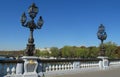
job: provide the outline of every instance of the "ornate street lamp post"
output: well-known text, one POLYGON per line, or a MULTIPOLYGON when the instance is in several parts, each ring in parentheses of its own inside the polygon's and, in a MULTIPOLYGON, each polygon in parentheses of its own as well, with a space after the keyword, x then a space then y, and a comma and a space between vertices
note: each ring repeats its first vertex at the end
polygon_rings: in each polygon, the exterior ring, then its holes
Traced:
POLYGON ((35 44, 34 44, 33 31, 34 31, 34 29, 41 29, 42 25, 43 25, 43 19, 42 19, 42 16, 39 17, 37 24, 34 22, 34 19, 36 16, 38 12, 38 7, 35 5, 35 3, 33 3, 31 6, 29 6, 29 8, 28 8, 28 13, 30 18, 31 18, 31 20, 27 21, 27 17, 26 17, 26 14, 24 13, 22 14, 22 16, 21 16, 21 24, 22 24, 22 26, 26 27, 25 27, 30 29, 30 35, 28 40, 28 44, 27 44, 26 51, 25 52, 27 56, 33 56, 35 52, 35 44), (26 22, 27 21, 27 22, 26 22))
POLYGON ((99 56, 105 56, 105 48, 103 44, 103 41, 106 40, 107 36, 106 32, 105 31, 105 26, 104 28, 103 24, 100 24, 99 28, 98 29, 97 35, 98 39, 102 40, 101 41, 100 50, 99 56))

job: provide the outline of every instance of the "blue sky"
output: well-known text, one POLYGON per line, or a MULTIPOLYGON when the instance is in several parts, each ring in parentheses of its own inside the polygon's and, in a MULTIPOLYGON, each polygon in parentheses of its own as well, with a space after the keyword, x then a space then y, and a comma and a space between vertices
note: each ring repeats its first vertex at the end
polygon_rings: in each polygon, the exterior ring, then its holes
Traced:
POLYGON ((22 13, 25 12, 28 14, 27 10, 28 10, 29 5, 30 5, 34 2, 39 8, 39 12, 35 20, 36 22, 40 15, 42 15, 44 20, 44 24, 42 28, 42 29, 34 31, 34 36, 36 47, 36 48, 53 47, 53 46, 58 47, 62 47, 66 45, 74 46, 97 46, 100 44, 100 40, 98 40, 96 34, 98 30, 98 26, 102 23, 106 28, 106 31, 108 36, 107 40, 104 41, 106 42, 111 41, 116 43, 120 46, 120 0, 0 0, 0 50, 14 50, 25 49, 29 35, 29 29, 26 28, 21 26, 20 19, 22 13))

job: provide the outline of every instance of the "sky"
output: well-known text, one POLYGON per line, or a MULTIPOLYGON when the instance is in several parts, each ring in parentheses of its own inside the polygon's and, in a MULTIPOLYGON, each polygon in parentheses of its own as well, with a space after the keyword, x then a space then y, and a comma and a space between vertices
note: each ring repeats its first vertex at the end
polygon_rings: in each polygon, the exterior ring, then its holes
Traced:
POLYGON ((60 48, 66 45, 73 46, 97 46, 100 44, 100 40, 98 39, 96 34, 98 30, 98 28, 102 23, 105 27, 108 38, 103 42, 107 42, 110 41, 114 42, 118 45, 120 45, 120 0, 0 0, 0 50, 18 50, 25 49, 28 42, 29 33, 29 29, 22 26, 20 22, 20 18, 23 12, 25 12, 28 18, 26 19, 30 20, 29 16, 28 15, 28 7, 34 2, 39 9, 39 11, 35 19, 36 23, 40 15, 41 16, 42 16, 44 21, 44 25, 43 25, 42 29, 37 29, 34 31, 34 35, 35 43, 36 48, 56 47, 60 48))

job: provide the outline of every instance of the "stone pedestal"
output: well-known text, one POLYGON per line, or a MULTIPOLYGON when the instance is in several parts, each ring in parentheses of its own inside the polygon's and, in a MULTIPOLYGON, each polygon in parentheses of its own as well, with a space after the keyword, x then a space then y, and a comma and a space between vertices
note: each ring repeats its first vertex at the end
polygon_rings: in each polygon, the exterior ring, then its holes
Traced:
POLYGON ((38 75, 36 71, 37 71, 38 63, 37 61, 38 57, 32 56, 25 56, 21 58, 25 61, 24 64, 24 71, 23 75, 25 75, 22 77, 38 77, 38 75))
POLYGON ((100 56, 98 58, 103 60, 99 61, 99 67, 101 68, 105 68, 109 66, 109 64, 108 57, 100 56))

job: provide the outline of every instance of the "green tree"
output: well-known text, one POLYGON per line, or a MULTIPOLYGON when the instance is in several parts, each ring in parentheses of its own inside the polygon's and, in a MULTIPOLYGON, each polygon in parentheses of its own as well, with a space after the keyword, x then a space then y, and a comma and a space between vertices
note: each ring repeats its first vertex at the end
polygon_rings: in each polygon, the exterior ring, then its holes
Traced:
POLYGON ((34 55, 41 57, 49 57, 50 55, 50 53, 46 50, 42 51, 38 50, 36 50, 36 54, 34 55))
POLYGON ((117 49, 116 48, 114 55, 115 53, 115 58, 120 58, 120 46, 118 46, 117 49))
POLYGON ((90 47, 88 47, 88 57, 90 58, 94 58, 98 57, 99 49, 98 47, 92 46, 90 47))
POLYGON ((50 49, 51 53, 51 56, 54 57, 59 57, 59 55, 60 53, 58 48, 56 47, 51 47, 50 49))
POLYGON ((80 58, 81 56, 81 48, 77 47, 75 50, 75 56, 76 58, 80 58))
POLYGON ((104 43, 104 44, 106 51, 105 53, 107 57, 108 56, 110 58, 115 58, 115 51, 117 48, 117 44, 113 42, 109 41, 111 42, 108 42, 104 43))
POLYGON ((41 54, 40 53, 41 51, 37 49, 36 50, 35 56, 40 56, 41 54))
POLYGON ((80 49, 80 57, 83 58, 87 58, 89 54, 88 51, 88 50, 85 46, 81 46, 80 49))
POLYGON ((75 55, 73 54, 74 52, 74 51, 72 47, 70 46, 63 46, 65 47, 61 48, 61 53, 62 57, 67 58, 71 58, 75 55))

